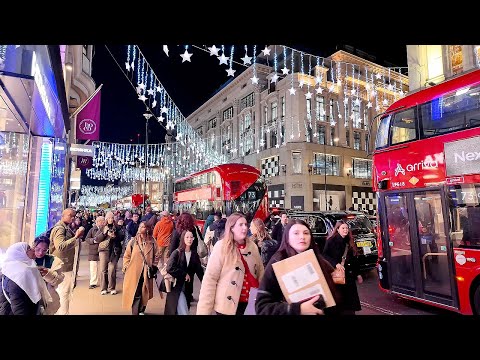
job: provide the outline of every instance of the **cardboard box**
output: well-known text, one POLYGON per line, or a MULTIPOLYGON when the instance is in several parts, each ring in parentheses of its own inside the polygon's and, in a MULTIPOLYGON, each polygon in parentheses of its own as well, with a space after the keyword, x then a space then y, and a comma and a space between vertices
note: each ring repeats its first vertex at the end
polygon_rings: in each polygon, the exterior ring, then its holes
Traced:
POLYGON ((301 302, 320 294, 323 296, 327 307, 335 306, 335 302, 314 252, 312 248, 301 253, 278 262, 272 264, 272 266, 285 298, 288 303, 294 303, 301 302))

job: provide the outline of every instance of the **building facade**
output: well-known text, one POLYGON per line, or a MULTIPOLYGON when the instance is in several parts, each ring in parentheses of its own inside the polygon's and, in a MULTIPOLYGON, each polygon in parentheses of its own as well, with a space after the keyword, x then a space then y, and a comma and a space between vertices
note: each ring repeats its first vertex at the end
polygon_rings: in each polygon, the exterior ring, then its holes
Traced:
POLYGON ((270 206, 308 210, 342 210, 350 208, 367 210, 373 215, 376 211, 376 203, 371 185, 371 157, 369 153, 370 145, 374 141, 376 126, 372 126, 373 119, 408 90, 408 80, 406 76, 340 50, 324 60, 324 65, 314 65, 309 73, 289 65, 294 62, 299 64, 304 54, 294 53, 278 61, 278 67, 294 68, 294 72, 284 75, 269 66, 258 63, 251 66, 225 86, 186 119, 207 142, 210 147, 228 156, 230 162, 244 163, 259 168, 267 181, 270 206), (258 84, 254 84, 250 79, 258 76, 258 84))
POLYGON ((409 84, 410 92, 418 91, 432 85, 437 84, 457 75, 476 69, 480 68, 480 45, 407 45, 407 54, 409 74, 409 84))

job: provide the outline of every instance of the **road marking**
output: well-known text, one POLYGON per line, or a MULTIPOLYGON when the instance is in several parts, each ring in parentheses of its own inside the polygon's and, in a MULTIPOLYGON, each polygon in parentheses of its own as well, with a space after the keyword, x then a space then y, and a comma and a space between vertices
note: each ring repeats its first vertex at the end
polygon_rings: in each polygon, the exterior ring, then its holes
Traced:
POLYGON ((390 310, 386 309, 361 301, 362 302, 360 302, 362 306, 368 308, 384 313, 388 315, 402 315, 402 314, 394 312, 390 310))

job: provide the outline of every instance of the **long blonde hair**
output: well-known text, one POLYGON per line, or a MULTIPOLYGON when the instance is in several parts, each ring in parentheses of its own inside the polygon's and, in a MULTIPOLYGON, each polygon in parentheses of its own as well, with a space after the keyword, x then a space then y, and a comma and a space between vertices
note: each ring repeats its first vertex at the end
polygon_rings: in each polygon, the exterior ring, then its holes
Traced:
MULTIPOLYGON (((241 218, 247 219, 244 214, 236 212, 228 216, 225 226, 225 229, 223 237, 223 254, 227 257, 231 256, 237 260, 239 255, 238 254, 236 243, 234 239, 233 233, 231 229, 235 226, 236 222, 241 218)), ((244 241, 249 241, 248 236, 244 241)))

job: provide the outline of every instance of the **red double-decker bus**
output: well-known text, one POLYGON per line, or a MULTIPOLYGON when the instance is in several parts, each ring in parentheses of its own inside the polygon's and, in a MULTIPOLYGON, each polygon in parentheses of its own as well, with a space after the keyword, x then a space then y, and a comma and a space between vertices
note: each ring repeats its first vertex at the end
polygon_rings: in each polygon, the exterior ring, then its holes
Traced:
POLYGON ((259 170, 249 165, 241 164, 223 164, 196 173, 180 179, 175 182, 174 203, 174 211, 188 211, 196 217, 198 225, 202 228, 207 216, 213 211, 221 211, 227 215, 237 211, 243 212, 249 222, 254 218, 260 218, 263 222, 268 215, 268 202, 266 184, 259 170))
POLYGON ((377 266, 381 289, 409 299, 452 310, 464 314, 480 314, 480 70, 475 70, 426 89, 411 94, 393 104, 380 119, 373 158, 373 182, 378 201, 378 250, 379 258, 377 266))

